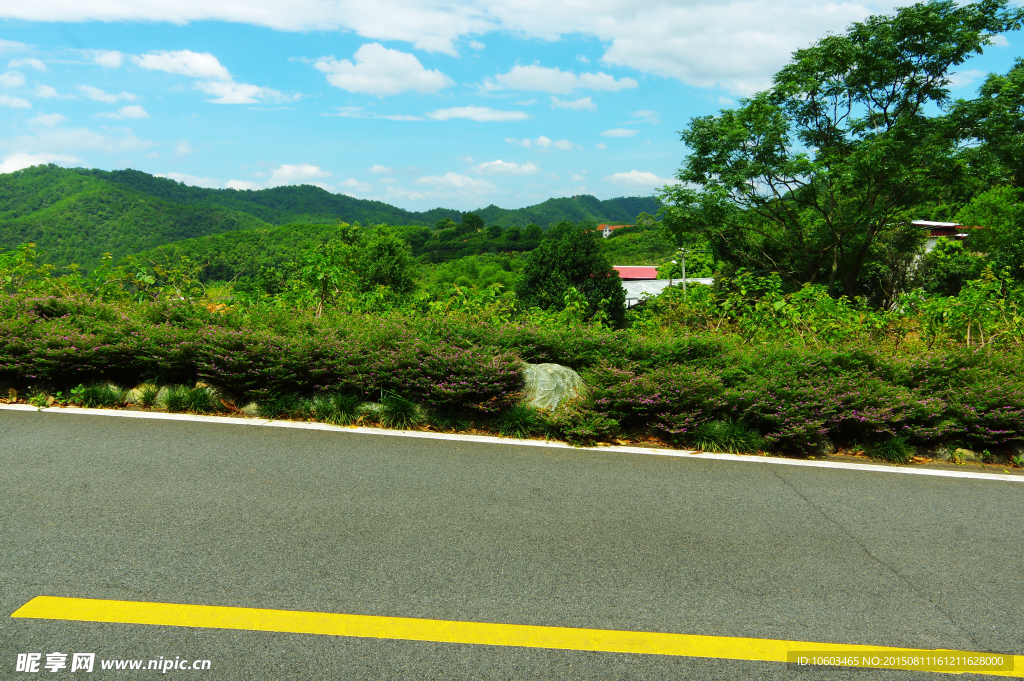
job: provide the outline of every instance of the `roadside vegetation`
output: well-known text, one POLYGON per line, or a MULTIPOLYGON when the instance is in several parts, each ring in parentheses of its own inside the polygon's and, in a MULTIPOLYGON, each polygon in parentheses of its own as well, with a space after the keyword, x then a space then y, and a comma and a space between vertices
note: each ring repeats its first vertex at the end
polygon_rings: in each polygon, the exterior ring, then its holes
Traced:
POLYGON ((675 184, 663 189, 658 217, 642 211, 610 239, 601 239, 591 219, 505 228, 472 214, 441 218, 430 226, 394 227, 369 223, 299 224, 207 236, 120 259, 107 255, 89 270, 52 265, 29 242, 0 256, 0 386, 35 404, 131 405, 201 413, 255 413, 265 417, 556 438, 578 443, 654 442, 708 450, 820 456, 843 450, 902 464, 921 456, 957 459, 959 450, 1005 466, 1024 465, 1024 133, 1024 62, 984 82, 975 100, 950 100, 949 71, 1000 33, 1019 28, 1024 12, 997 1, 963 5, 941 1, 904 7, 891 16, 876 17, 797 53, 771 89, 715 116, 694 119, 682 135, 690 150, 675 184), (611 266, 633 258, 660 266, 661 276, 679 277, 678 247, 686 247, 688 276, 715 276, 714 286, 674 286, 642 305, 626 310, 623 289, 611 266), (560 363, 581 373, 588 390, 548 413, 523 406, 522 363, 560 363), (924 253, 925 232, 910 220, 946 218, 979 228, 924 253))

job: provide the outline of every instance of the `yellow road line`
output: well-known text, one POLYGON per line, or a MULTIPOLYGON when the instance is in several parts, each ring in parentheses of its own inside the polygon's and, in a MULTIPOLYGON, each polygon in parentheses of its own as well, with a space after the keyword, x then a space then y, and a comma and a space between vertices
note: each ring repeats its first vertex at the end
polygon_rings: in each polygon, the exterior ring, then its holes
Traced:
MULTIPOLYGON (((10 617, 116 623, 216 628, 502 646, 645 654, 776 662, 787 662, 796 653, 859 656, 945 658, 989 655, 981 653, 731 637, 469 622, 263 609, 38 596, 20 608, 10 617)), ((971 669, 973 673, 1024 678, 1024 656, 1005 655, 1003 669, 971 669)), ((922 669, 915 665, 882 664, 880 668, 903 669, 922 669)))

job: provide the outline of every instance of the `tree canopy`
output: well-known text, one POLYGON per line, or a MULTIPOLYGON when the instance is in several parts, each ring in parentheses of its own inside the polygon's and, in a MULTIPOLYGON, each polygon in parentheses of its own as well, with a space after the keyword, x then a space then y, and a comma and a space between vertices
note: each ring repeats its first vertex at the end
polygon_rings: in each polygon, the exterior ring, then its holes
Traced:
POLYGON ((920 247, 926 235, 909 224, 915 209, 934 200, 982 131, 992 137, 1009 129, 1000 111, 1009 110, 1015 85, 993 81, 1003 101, 988 108, 988 118, 974 112, 974 129, 959 125, 969 106, 956 116, 950 113, 949 70, 982 51, 995 34, 1020 28, 1024 10, 1009 9, 1005 0, 986 0, 962 6, 951 0, 935 0, 898 9, 894 15, 874 16, 850 26, 845 34, 827 36, 812 46, 794 53, 792 61, 774 77, 773 87, 713 116, 695 117, 680 135, 691 152, 676 176, 683 183, 662 189, 664 224, 676 239, 702 238, 730 267, 777 273, 792 285, 823 283, 833 292, 849 295, 883 291, 884 270, 905 260, 920 247))
POLYGON ((589 317, 600 312, 619 327, 623 324, 625 313, 625 295, 620 278, 608 261, 593 230, 567 224, 561 226, 559 238, 544 239, 527 257, 516 292, 524 305, 549 310, 563 310, 566 305, 567 294, 574 288, 586 300, 589 317))

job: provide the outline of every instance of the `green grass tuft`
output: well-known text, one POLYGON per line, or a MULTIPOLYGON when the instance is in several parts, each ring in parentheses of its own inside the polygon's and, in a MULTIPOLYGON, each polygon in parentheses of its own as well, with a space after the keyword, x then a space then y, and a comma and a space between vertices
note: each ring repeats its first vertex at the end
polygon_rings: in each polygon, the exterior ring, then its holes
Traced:
POLYGON ((164 405, 168 411, 178 413, 191 413, 204 414, 219 411, 219 405, 214 401, 212 393, 208 388, 202 387, 191 388, 183 385, 168 386, 163 398, 164 405))
POLYGON ((258 412, 260 416, 271 419, 278 418, 290 417, 299 409, 300 405, 301 399, 297 393, 286 393, 272 396, 270 396, 258 402, 258 412))
POLYGON ((766 443, 764 437, 758 432, 747 427, 741 423, 714 420, 703 423, 695 431, 693 441, 694 446, 702 451, 736 453, 749 453, 764 450, 766 443))
POLYGON ((119 388, 110 384, 102 383, 93 383, 85 387, 80 396, 81 406, 90 407, 111 407, 124 405, 125 401, 126 393, 119 388))
POLYGON ((154 384, 143 384, 139 389, 141 406, 150 407, 155 406, 159 392, 159 387, 154 384))
POLYGON ((337 425, 347 425, 356 420, 358 408, 362 402, 361 396, 345 393, 329 393, 316 396, 311 402, 311 411, 314 418, 319 421, 337 425))
POLYGON ((419 411, 414 403, 406 398, 390 392, 385 392, 381 399, 378 417, 384 427, 402 430, 412 428, 422 420, 419 411))
POLYGON ((544 424, 536 410, 525 405, 520 404, 514 406, 502 414, 498 420, 497 424, 500 434, 507 437, 526 438, 533 434, 544 431, 544 424))
POLYGON ((907 438, 904 436, 898 436, 866 448, 867 453, 872 457, 895 463, 905 464, 910 462, 911 458, 914 454, 914 448, 907 444, 907 438))
POLYGON ((428 417, 429 423, 439 430, 443 431, 456 432, 468 430, 471 426, 470 421, 465 416, 458 412, 447 410, 432 410, 428 417))

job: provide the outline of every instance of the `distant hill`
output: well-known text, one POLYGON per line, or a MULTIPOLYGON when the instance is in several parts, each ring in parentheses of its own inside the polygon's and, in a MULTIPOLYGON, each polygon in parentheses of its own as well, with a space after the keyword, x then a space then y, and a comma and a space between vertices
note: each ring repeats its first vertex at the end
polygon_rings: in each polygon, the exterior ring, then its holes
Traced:
POLYGON ((246 230, 268 226, 266 222, 250 214, 215 206, 175 204, 118 186, 89 175, 52 167, 38 167, 0 176, 0 249, 9 249, 26 242, 33 242, 57 265, 78 264, 88 269, 97 266, 104 252, 110 252, 116 260, 130 253, 185 239, 238 230, 246 230))
MULTIPOLYGON (((409 211, 378 201, 358 199, 342 194, 334 194, 313 185, 285 186, 262 190, 209 189, 194 187, 129 169, 109 172, 96 170, 88 171, 111 182, 175 203, 189 205, 217 205, 249 213, 271 224, 332 222, 336 220, 381 223, 396 225, 432 225, 447 217, 459 222, 463 213, 454 209, 437 208, 424 212, 409 211)), ((630 223, 641 212, 656 214, 661 204, 653 197, 624 197, 601 201, 589 194, 567 198, 550 199, 540 204, 520 209, 504 209, 493 205, 474 211, 488 224, 525 226, 531 222, 545 227, 562 220, 630 223)))
MULTIPOLYGON (((335 224, 339 221, 380 224, 432 226, 447 216, 459 223, 464 213, 452 209, 438 208, 423 212, 408 211, 379 201, 358 199, 306 185, 257 190, 209 189, 190 186, 134 170, 105 171, 92 169, 68 169, 49 164, 0 175, 0 249, 8 249, 31 240, 57 265, 76 263, 87 268, 95 267, 104 252, 110 252, 115 258, 186 239, 294 223, 335 224)), ((505 227, 535 223, 544 227, 560 221, 631 222, 639 212, 657 213, 660 204, 652 197, 619 198, 601 201, 590 195, 553 199, 531 207, 512 210, 491 206, 475 211, 488 223, 505 227)))
POLYGON ((505 227, 534 223, 544 227, 562 220, 577 222, 584 220, 591 220, 601 223, 632 223, 642 211, 655 216, 661 205, 655 197, 629 197, 615 198, 602 201, 591 195, 581 195, 568 198, 554 198, 537 205, 519 209, 503 209, 493 205, 475 211, 488 224, 497 224, 505 227))

